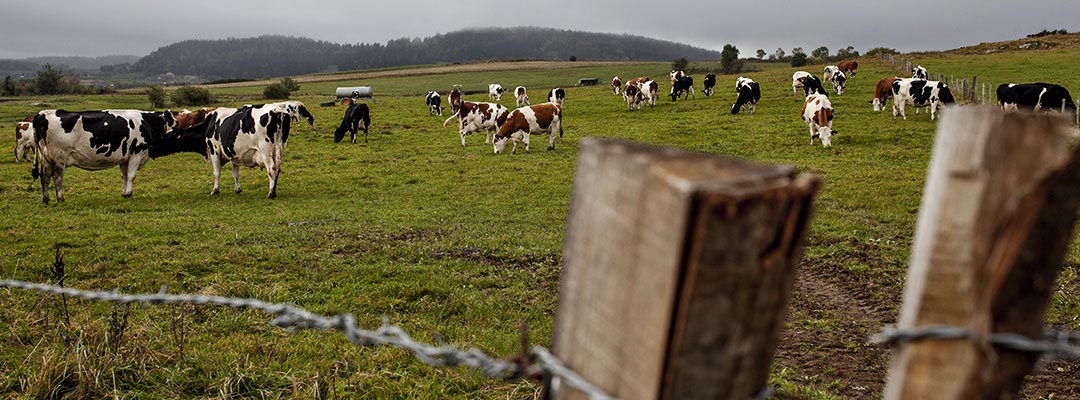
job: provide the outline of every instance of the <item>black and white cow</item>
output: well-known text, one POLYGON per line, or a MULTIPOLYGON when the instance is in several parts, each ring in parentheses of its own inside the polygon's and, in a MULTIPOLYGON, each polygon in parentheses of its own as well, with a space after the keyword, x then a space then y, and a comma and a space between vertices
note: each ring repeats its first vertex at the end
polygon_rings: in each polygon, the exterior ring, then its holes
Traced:
POLYGON ((915 79, 900 79, 893 82, 892 86, 893 100, 893 112, 894 120, 898 114, 906 120, 905 106, 924 107, 930 107, 931 120, 935 119, 938 108, 956 102, 950 90, 944 82, 915 79))
POLYGON ((703 83, 703 93, 706 97, 710 97, 713 92, 714 88, 716 84, 716 74, 710 73, 705 76, 703 83))
POLYGON ((549 91, 548 96, 548 101, 556 104, 562 107, 565 99, 565 91, 560 88, 554 88, 549 91))
POLYGON ((524 105, 531 105, 530 100, 528 96, 526 87, 522 86, 517 86, 514 92, 516 104, 517 107, 520 107, 524 105))
POLYGON ((832 74, 829 80, 833 85, 837 95, 842 95, 844 90, 846 89, 846 82, 847 78, 844 72, 837 70, 832 73, 832 74))
POLYGON ((500 101, 502 93, 506 91, 500 84, 489 84, 489 100, 493 100, 500 101))
POLYGON ((916 65, 916 66, 912 68, 912 79, 917 79, 928 80, 928 73, 926 69, 920 65, 916 65))
POLYGON ((438 92, 434 91, 429 91, 426 96, 425 101, 429 109, 429 115, 437 115, 441 116, 443 108, 441 105, 441 97, 438 92))
POLYGON ((751 115, 754 113, 756 104, 761 98, 759 84, 749 78, 739 77, 736 82, 736 91, 738 95, 736 102, 732 105, 731 114, 733 115, 738 114, 741 109, 745 107, 751 115))
POLYGON ((839 67, 834 65, 830 65, 825 67, 824 68, 823 76, 823 80, 828 81, 833 81, 833 75, 840 71, 839 67))
POLYGON ((670 95, 672 101, 676 101, 680 95, 685 99, 693 95, 694 95, 693 82, 693 78, 690 76, 682 76, 675 78, 670 95))
POLYGON ((268 104, 261 107, 246 106, 240 109, 219 107, 207 115, 208 126, 206 132, 206 159, 212 168, 214 183, 211 195, 219 194, 220 173, 223 165, 229 162, 233 163, 234 193, 241 193, 239 177, 240 167, 257 167, 267 170, 269 185, 267 198, 276 198, 276 187, 280 174, 291 125, 293 119, 284 104, 268 104))
POLYGON ((340 142, 344 137, 346 131, 350 132, 351 143, 355 144, 358 131, 362 129, 364 133, 365 144, 368 142, 368 131, 371 121, 369 108, 366 103, 355 102, 350 99, 345 99, 342 104, 347 107, 342 120, 339 126, 335 131, 334 136, 335 143, 340 142))
POLYGON ((827 93, 824 89, 819 79, 808 72, 804 71, 796 71, 792 77, 792 82, 793 94, 797 96, 797 88, 804 88, 804 96, 807 96, 811 94, 822 94, 827 96, 827 93))
POLYGON ((1023 109, 1037 111, 1057 111, 1062 112, 1069 116, 1071 121, 1075 120, 1077 109, 1069 91, 1060 85, 1044 83, 1014 84, 1001 84, 996 90, 999 103, 1003 109, 1010 110, 1023 109))
POLYGON ((148 160, 179 152, 204 153, 206 149, 204 144, 205 124, 194 127, 189 131, 173 130, 176 124, 174 112, 151 112, 136 110, 114 110, 71 112, 63 110, 42 110, 32 120, 35 145, 38 150, 37 164, 32 172, 41 179, 43 204, 49 204, 48 188, 51 180, 54 186, 57 200, 64 201, 63 190, 64 169, 72 166, 87 170, 99 170, 119 166, 124 183, 122 196, 131 197, 133 193, 133 182, 137 172, 148 160))

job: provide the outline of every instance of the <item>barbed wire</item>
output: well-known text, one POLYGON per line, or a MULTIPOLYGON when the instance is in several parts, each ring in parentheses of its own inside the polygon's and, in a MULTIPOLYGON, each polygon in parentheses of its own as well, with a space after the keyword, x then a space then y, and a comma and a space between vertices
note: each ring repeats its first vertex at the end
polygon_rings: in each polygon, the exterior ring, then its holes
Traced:
POLYGON ((373 331, 356 328, 354 316, 347 313, 327 317, 286 303, 270 303, 255 299, 187 294, 167 294, 165 285, 157 294, 122 294, 115 291, 90 291, 12 280, 0 280, 0 287, 14 289, 28 290, 103 302, 119 303, 218 305, 232 308, 258 310, 276 316, 269 322, 274 326, 307 330, 333 330, 342 332, 350 342, 360 346, 389 346, 407 349, 426 364, 438 367, 466 366, 479 371, 484 376, 508 381, 528 377, 549 376, 597 400, 611 400, 616 399, 584 379, 546 349, 538 346, 532 348, 528 357, 519 357, 517 363, 494 358, 475 348, 461 350, 451 346, 434 346, 415 341, 405 330, 384 320, 383 326, 373 331))
POLYGON ((1053 359, 1080 360, 1080 348, 1074 346, 1080 341, 1080 334, 1049 329, 1044 330, 1044 340, 1035 340, 1020 334, 1012 333, 994 333, 987 335, 979 335, 967 329, 952 326, 934 325, 913 328, 899 329, 891 325, 883 328, 881 332, 871 337, 870 342, 881 345, 892 345, 925 339, 985 340, 996 346, 1023 352, 1034 353, 1053 359))

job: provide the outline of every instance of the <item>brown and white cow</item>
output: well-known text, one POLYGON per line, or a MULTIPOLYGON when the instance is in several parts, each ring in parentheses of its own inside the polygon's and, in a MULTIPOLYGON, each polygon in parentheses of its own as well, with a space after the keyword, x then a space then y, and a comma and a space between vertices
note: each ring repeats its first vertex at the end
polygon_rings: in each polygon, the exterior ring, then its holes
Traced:
POLYGON ((614 95, 618 95, 620 94, 620 90, 622 86, 622 81, 619 76, 615 76, 612 80, 611 84, 613 91, 614 95))
POLYGON ((509 110, 500 104, 492 103, 475 102, 462 101, 457 112, 450 116, 443 124, 444 129, 448 125, 450 121, 456 117, 459 119, 459 132, 461 140, 461 145, 465 147, 465 137, 471 133, 483 130, 487 131, 485 135, 485 144, 491 143, 491 136, 492 132, 497 130, 505 123, 509 110))
POLYGON ((646 76, 642 76, 642 77, 635 78, 628 81, 627 84, 636 86, 640 88, 642 84, 650 80, 650 78, 646 76))
POLYGON ((462 101, 462 92, 454 88, 448 95, 448 100, 451 108, 451 112, 456 114, 460 105, 462 101))
POLYGON ((622 94, 627 104, 628 110, 629 111, 636 109, 640 109, 642 104, 644 103, 644 96, 639 86, 628 82, 625 86, 622 94))
POLYGON ((838 63, 837 66, 841 72, 843 72, 852 78, 855 76, 858 68, 858 62, 854 60, 849 60, 838 63))
POLYGON ((19 162, 22 159, 28 161, 32 160, 26 156, 28 155, 27 150, 35 154, 37 152, 34 146, 32 121, 33 121, 34 116, 27 116, 22 122, 18 122, 15 127, 15 133, 16 143, 14 148, 15 162, 19 162))
POLYGON ((651 107, 655 107, 656 102, 658 97, 659 88, 657 82, 650 80, 641 84, 640 90, 642 95, 644 99, 643 101, 648 103, 651 107))
POLYGON ((524 105, 531 105, 529 98, 527 94, 527 89, 523 86, 516 86, 514 93, 516 101, 516 106, 520 107, 524 105))
POLYGON ((804 121, 809 127, 811 140, 810 143, 813 144, 815 138, 820 138, 821 142, 824 147, 831 147, 831 135, 839 132, 832 130, 832 124, 834 116, 834 111, 828 96, 822 94, 814 93, 807 96, 804 104, 802 116, 804 121))
POLYGON ((175 116, 176 124, 176 129, 187 129, 203 122, 208 113, 214 110, 214 108, 204 108, 194 111, 184 110, 175 116))
POLYGON ((902 78, 896 77, 887 77, 881 79, 876 85, 873 98, 870 102, 873 106, 874 111, 882 111, 887 100, 892 99, 892 86, 895 81, 902 78))
POLYGON ((529 151, 530 135, 547 133, 549 137, 549 143, 548 150, 553 150, 557 131, 559 136, 562 137, 561 107, 554 103, 543 103, 519 108, 512 111, 493 139, 493 147, 496 154, 502 153, 508 141, 513 141, 512 153, 516 153, 517 142, 525 142, 525 151, 529 151))

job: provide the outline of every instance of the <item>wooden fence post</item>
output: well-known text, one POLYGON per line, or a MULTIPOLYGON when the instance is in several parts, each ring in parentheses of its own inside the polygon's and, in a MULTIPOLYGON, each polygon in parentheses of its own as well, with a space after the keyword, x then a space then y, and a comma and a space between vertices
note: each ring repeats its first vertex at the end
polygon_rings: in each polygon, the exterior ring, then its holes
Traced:
MULTIPOLYGON (((981 337, 993 333, 1015 333, 1040 340, 1049 296, 1071 240, 1080 200, 1076 188, 1080 183, 1080 153, 1067 154, 1066 128, 1059 116, 1032 113, 1006 112, 990 107, 960 107, 944 115, 939 125, 919 217, 898 326, 899 330, 938 325, 963 328, 981 337)), ((945 339, 924 339, 903 344, 894 354, 885 392, 885 399, 1015 399, 1037 356, 996 347, 979 340, 945 339)))
MULTIPOLYGON (((752 398, 766 385, 771 362, 781 332, 814 196, 820 183, 817 178, 799 173, 792 166, 772 166, 678 150, 657 148, 615 140, 587 138, 582 140, 567 228, 552 351, 587 380, 620 399, 752 398)), ((553 399, 582 399, 582 395, 551 381, 553 399)))

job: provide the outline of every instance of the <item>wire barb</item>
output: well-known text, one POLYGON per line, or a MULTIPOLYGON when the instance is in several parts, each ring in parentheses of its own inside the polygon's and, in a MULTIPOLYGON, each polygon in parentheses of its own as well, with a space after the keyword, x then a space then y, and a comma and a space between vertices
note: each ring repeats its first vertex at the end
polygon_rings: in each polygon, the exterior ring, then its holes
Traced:
POLYGON ((1053 359, 1075 360, 1080 359, 1080 348, 1075 346, 1080 343, 1080 334, 1074 332, 1058 331, 1048 329, 1044 330, 1044 340, 1035 340, 1016 333, 993 333, 987 336, 983 337, 967 329, 949 326, 932 325, 914 328, 900 329, 893 326, 885 326, 881 332, 870 338, 871 343, 888 346, 892 346, 902 343, 927 339, 978 340, 984 340, 999 347, 1023 352, 1034 353, 1053 359))

